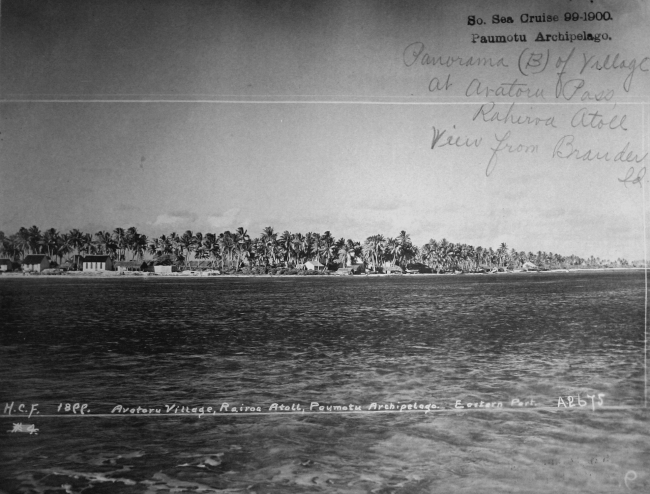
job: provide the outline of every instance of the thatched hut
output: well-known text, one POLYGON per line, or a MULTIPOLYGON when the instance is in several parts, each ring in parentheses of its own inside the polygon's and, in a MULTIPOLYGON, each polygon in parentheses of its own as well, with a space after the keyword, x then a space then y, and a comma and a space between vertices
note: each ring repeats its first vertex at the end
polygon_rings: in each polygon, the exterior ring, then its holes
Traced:
POLYGON ((129 271, 133 272, 140 271, 146 271, 147 267, 147 263, 143 261, 135 261, 115 261, 114 266, 118 272, 125 272, 129 271))

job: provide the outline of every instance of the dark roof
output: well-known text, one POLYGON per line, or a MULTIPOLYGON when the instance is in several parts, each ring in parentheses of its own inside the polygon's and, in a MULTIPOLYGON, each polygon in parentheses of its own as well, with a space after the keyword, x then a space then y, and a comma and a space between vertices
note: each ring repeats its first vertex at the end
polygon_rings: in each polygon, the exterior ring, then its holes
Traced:
POLYGON ((3 265, 12 266, 12 261, 9 259, 0 259, 0 265, 3 265))
POLYGON ((43 259, 48 259, 46 255, 42 254, 40 255, 29 255, 25 257, 22 263, 25 264, 39 264, 41 263, 43 259))
POLYGON ((203 259, 205 260, 193 260, 188 262, 188 265, 191 267, 204 268, 208 268, 212 267, 212 262, 211 260, 207 260, 203 259))
POLYGON ((140 268, 147 265, 146 264, 146 263, 142 261, 116 261, 113 263, 115 267, 136 268, 140 268))
POLYGON ((85 256, 82 260, 82 262, 106 262, 107 259, 110 259, 110 256, 106 255, 88 255, 90 256, 85 256))

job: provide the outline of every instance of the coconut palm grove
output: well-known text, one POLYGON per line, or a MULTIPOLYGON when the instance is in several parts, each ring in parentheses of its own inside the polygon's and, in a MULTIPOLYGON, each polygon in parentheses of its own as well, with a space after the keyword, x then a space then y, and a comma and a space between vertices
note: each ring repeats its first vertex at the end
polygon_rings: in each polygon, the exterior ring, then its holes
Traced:
POLYGON ((204 261, 211 267, 226 273, 263 274, 287 274, 276 270, 296 268, 308 261, 318 261, 330 270, 363 263, 369 271, 378 271, 387 266, 417 269, 423 272, 483 272, 487 270, 513 270, 532 265, 541 270, 578 268, 629 267, 644 264, 620 259, 613 261, 592 257, 586 258, 549 252, 525 252, 510 248, 503 242, 497 249, 433 239, 421 246, 414 245, 406 231, 401 231, 396 237, 386 237, 380 234, 370 236, 362 242, 343 238, 336 239, 329 231, 322 233, 293 233, 286 231, 279 233, 267 226, 255 239, 243 227, 217 234, 186 231, 180 235, 174 232, 151 239, 134 228, 115 228, 112 232, 100 231, 93 234, 74 229, 66 233, 62 233, 53 228, 42 231, 35 225, 10 235, 0 231, 0 256, 17 264, 29 254, 45 254, 51 259, 52 267, 65 266, 75 270, 74 260, 85 255, 108 255, 115 261, 142 260, 175 265, 181 268, 189 266, 191 261, 204 261))

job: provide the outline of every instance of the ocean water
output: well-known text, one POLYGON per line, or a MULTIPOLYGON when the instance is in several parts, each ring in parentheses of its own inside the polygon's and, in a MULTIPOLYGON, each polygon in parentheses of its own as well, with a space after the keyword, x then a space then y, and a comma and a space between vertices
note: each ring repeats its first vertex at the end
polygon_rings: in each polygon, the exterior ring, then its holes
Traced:
POLYGON ((382 493, 476 492, 573 493, 650 492, 650 414, 644 406, 644 328, 645 278, 641 272, 577 272, 521 275, 273 278, 95 278, 53 277, 0 279, 0 406, 0 490, 9 493, 159 493, 186 492, 299 493, 303 492, 382 493))

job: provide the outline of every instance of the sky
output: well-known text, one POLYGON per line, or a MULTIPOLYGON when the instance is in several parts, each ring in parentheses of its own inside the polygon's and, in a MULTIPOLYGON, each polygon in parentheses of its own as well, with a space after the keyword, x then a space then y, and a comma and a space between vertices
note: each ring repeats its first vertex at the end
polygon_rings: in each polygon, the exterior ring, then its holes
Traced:
POLYGON ((186 230, 217 233, 243 226, 254 237, 269 225, 277 231, 323 232, 360 241, 378 232, 392 238, 404 229, 419 246, 432 238, 497 248, 503 241, 515 249, 634 260, 644 258, 644 206, 650 199, 642 183, 622 182, 632 166, 635 178, 648 161, 650 66, 647 2, 569 0, 540 2, 418 1, 331 2, 281 1, 2 1, 0 13, 0 229, 9 235, 24 226, 93 232, 134 226, 151 237, 186 230), (595 41, 533 42, 539 33, 606 33, 608 40, 595 41), (599 12, 612 20, 563 22, 566 12, 599 12), (526 34, 526 42, 480 44, 480 36, 526 34), (538 124, 489 121, 497 112, 503 117, 513 102, 510 113, 538 124), (560 16, 557 22, 521 23, 521 14, 560 16), (496 93, 501 84, 518 84, 527 94, 496 93), (558 71, 568 56, 562 80, 566 91, 557 98, 558 71), (602 115, 603 129, 580 117, 596 112, 602 115), (467 63, 468 57, 490 59, 495 66, 467 63), (602 158, 589 160, 569 156, 573 150, 602 158), (624 149, 640 161, 613 159, 624 149), (448 66, 424 62, 458 57, 448 66), (445 132, 432 150, 433 133, 445 132), (503 147, 487 170, 500 139, 503 147), (469 15, 485 22, 470 27, 469 15), (506 21, 493 24, 493 15, 506 21))

